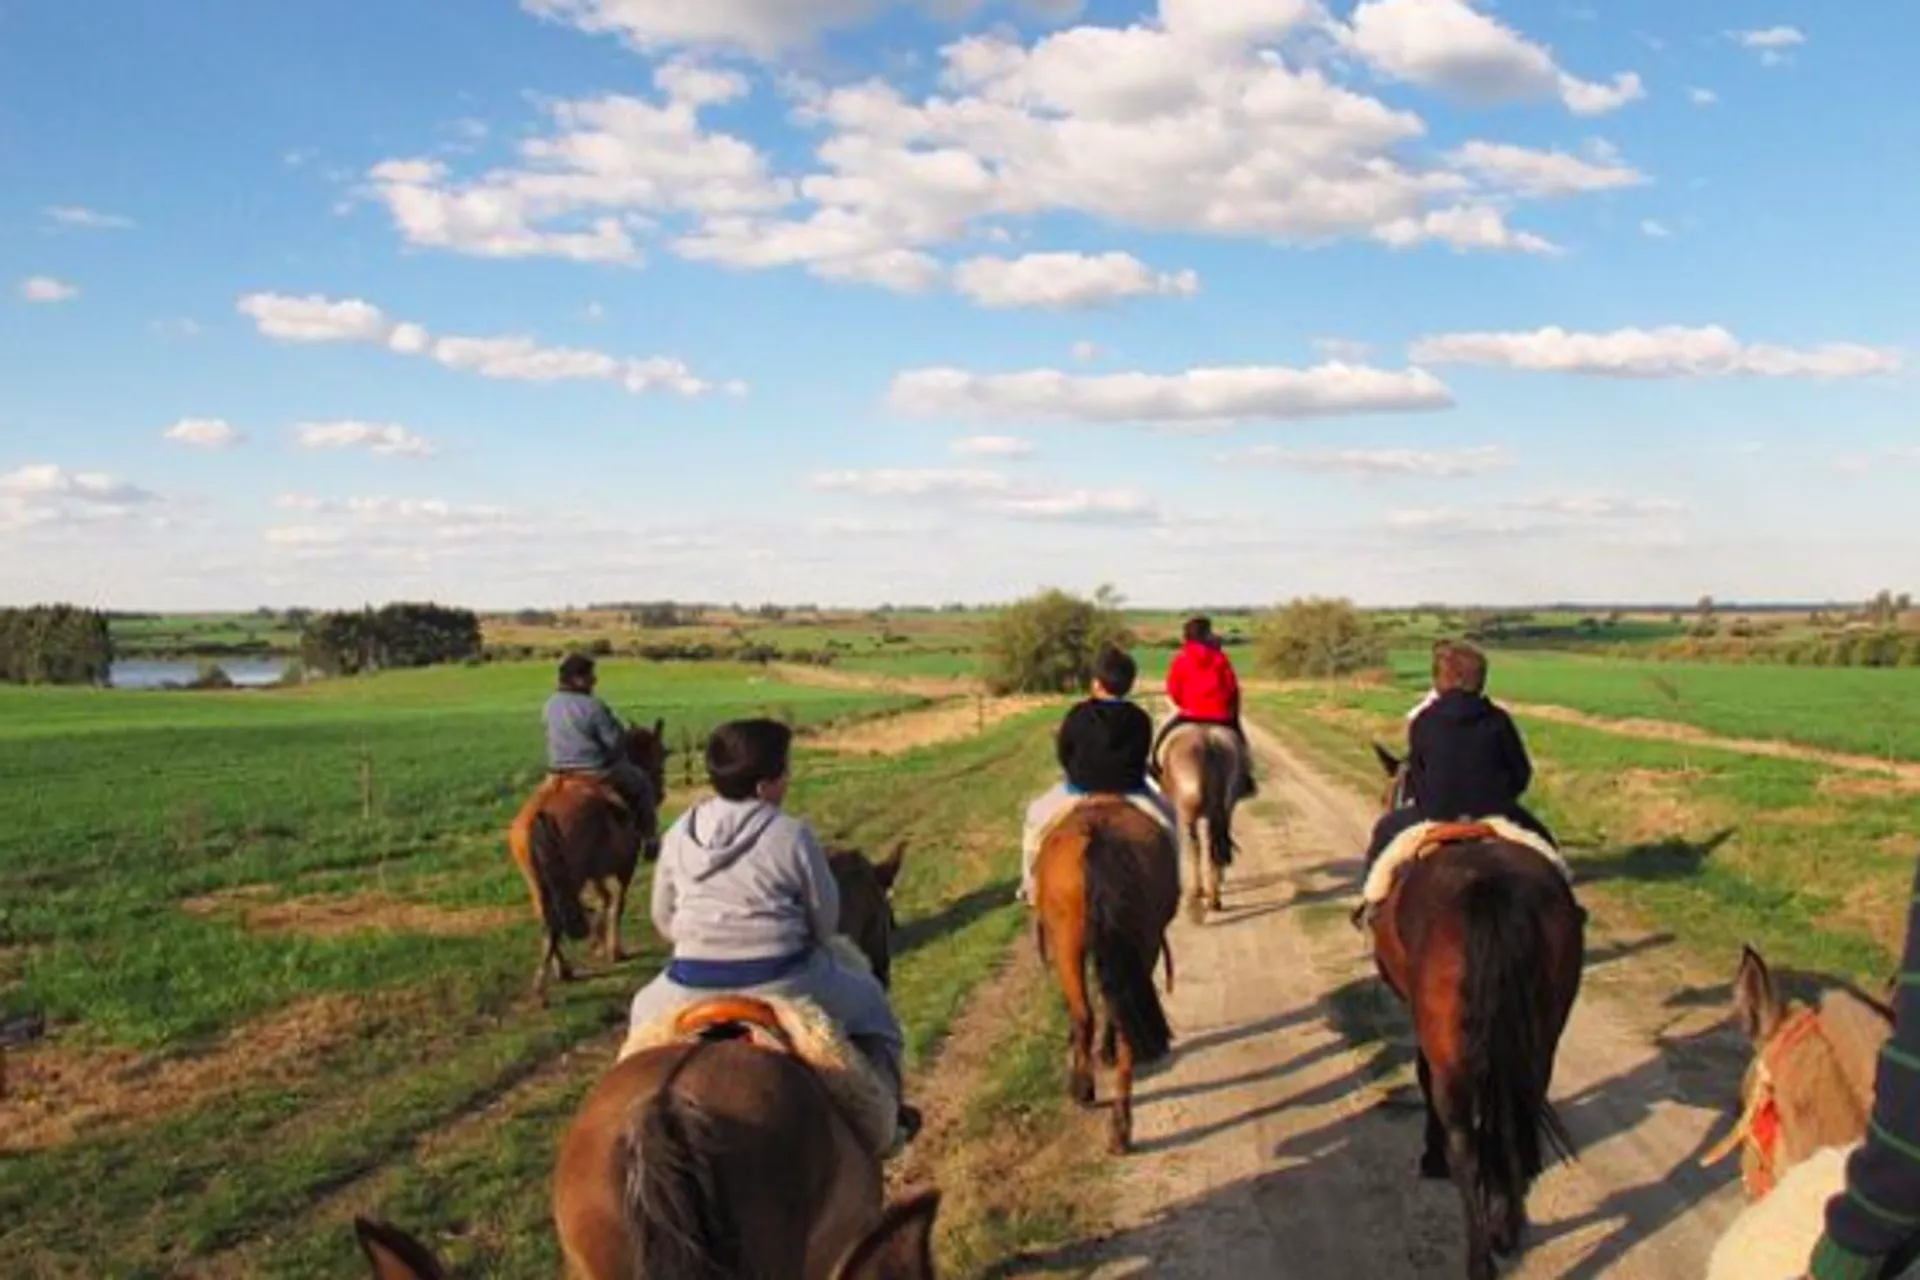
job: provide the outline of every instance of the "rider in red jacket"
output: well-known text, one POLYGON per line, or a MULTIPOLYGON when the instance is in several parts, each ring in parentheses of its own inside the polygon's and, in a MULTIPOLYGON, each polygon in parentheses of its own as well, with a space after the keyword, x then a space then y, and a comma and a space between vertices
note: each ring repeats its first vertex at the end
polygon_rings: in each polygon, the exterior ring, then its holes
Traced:
POLYGON ((1177 714, 1163 726, 1155 743, 1155 759, 1164 736, 1180 723, 1205 723, 1229 726, 1239 738, 1243 762, 1241 799, 1257 793, 1251 770, 1251 752, 1241 722, 1241 693, 1234 667, 1211 628, 1210 618, 1199 616, 1188 620, 1183 629, 1183 644, 1170 665, 1165 690, 1177 714))

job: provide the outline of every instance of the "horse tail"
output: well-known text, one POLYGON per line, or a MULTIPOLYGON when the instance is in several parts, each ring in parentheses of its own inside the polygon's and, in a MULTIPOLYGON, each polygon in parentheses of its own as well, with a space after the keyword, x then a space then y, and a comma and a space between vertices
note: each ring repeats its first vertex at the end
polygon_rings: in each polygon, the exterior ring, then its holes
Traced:
POLYGON ((1572 1140, 1545 1095, 1556 1045, 1549 1029, 1555 1016, 1541 916, 1550 907, 1533 883, 1501 872, 1474 880, 1463 893, 1467 944, 1463 1038, 1465 1081, 1471 1104, 1471 1138, 1482 1189, 1491 1204, 1520 1205, 1543 1166, 1542 1137, 1561 1158, 1572 1159, 1572 1140))
POLYGON ((562 850, 563 837, 557 822, 549 813, 542 811, 535 815, 529 839, 529 861, 538 893, 542 916, 550 936, 564 935, 575 940, 584 939, 589 934, 589 924, 577 891, 569 891, 562 850))
POLYGON ((1171 1047, 1171 1029, 1153 980, 1153 958, 1149 953, 1150 938, 1139 936, 1139 930, 1130 927, 1140 908, 1131 898, 1128 872, 1131 866, 1129 852, 1098 831, 1089 839, 1084 856, 1088 940, 1098 984, 1112 1020, 1126 1039, 1137 1062, 1146 1063, 1161 1059, 1171 1047))
POLYGON ((742 1273, 743 1227, 733 1219, 712 1153, 718 1145, 712 1118, 698 1106, 688 1105, 677 1096, 676 1083, 704 1046, 695 1046, 669 1071, 656 1092, 642 1103, 628 1128, 624 1206, 640 1274, 680 1280, 726 1280, 742 1273))
POLYGON ((1233 805, 1231 794, 1236 782, 1238 766, 1234 752, 1209 733, 1206 738, 1203 761, 1204 773, 1203 789, 1204 813, 1208 830, 1208 852, 1214 866, 1225 868, 1233 863, 1234 849, 1231 829, 1233 805))

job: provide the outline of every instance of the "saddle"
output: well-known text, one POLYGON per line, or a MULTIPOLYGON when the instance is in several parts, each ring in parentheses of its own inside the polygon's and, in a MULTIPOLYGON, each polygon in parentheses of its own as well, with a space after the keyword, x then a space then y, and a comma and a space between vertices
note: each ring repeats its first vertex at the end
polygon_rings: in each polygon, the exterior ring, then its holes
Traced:
POLYGON ((1571 883, 1572 871, 1557 848, 1538 834, 1501 816, 1479 820, 1457 821, 1430 821, 1418 823, 1399 834, 1382 852, 1366 876, 1360 903, 1349 917, 1356 928, 1368 929, 1379 906, 1387 899, 1400 872, 1411 863, 1440 850, 1461 844, 1495 840, 1522 846, 1540 855, 1571 883))
POLYGON ((738 996, 722 996, 692 1004, 679 1011, 672 1026, 677 1039, 690 1041, 715 1042, 744 1039, 759 1047, 789 1054, 795 1053, 793 1040, 782 1025, 775 1009, 764 1000, 738 996))
POLYGON ((621 812, 632 815, 632 809, 623 795, 608 781, 598 774, 585 771, 570 771, 562 772, 548 771, 536 798, 542 798, 569 787, 576 787, 593 793, 621 812))

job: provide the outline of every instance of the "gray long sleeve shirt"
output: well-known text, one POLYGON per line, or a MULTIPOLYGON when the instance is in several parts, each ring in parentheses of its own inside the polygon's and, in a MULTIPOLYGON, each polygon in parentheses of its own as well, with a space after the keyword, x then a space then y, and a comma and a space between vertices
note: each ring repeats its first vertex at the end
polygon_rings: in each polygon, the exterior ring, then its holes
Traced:
POLYGON ((652 914, 656 929, 672 942, 676 959, 727 961, 769 959, 803 953, 824 942, 839 930, 839 892, 824 853, 809 824, 757 799, 734 801, 714 797, 689 809, 666 833, 653 881, 652 914))
POLYGON ((613 767, 624 758, 624 730, 607 705, 591 694, 562 689, 551 696, 544 707, 549 769, 556 771, 601 770, 613 767))

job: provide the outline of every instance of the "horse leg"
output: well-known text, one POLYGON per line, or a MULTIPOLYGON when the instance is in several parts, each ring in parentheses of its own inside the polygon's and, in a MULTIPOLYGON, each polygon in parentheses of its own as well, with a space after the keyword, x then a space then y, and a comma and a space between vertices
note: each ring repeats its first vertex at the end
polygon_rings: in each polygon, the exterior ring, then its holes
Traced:
MULTIPOLYGON (((1203 852, 1201 859, 1205 874, 1206 894, 1206 904, 1209 910, 1217 913, 1223 910, 1222 899, 1222 884, 1224 869, 1215 861, 1209 848, 1203 852)), ((1217 835, 1211 828, 1215 818, 1209 817, 1207 821, 1209 826, 1208 839, 1209 847, 1217 835)))
POLYGON ((1093 1013, 1087 988, 1084 923, 1066 928, 1056 926, 1057 934, 1051 938, 1057 974, 1061 982, 1070 1017, 1070 1096, 1082 1106, 1091 1106, 1097 1097, 1092 1065, 1093 1013))
POLYGON ((1470 1131, 1463 1118, 1451 1115, 1446 1126, 1448 1150, 1453 1179, 1462 1200, 1468 1244, 1467 1280, 1496 1280, 1484 1203, 1479 1184, 1479 1172, 1470 1131))
POLYGON ((607 910, 606 927, 606 958, 610 964, 618 964, 625 958, 622 952, 620 940, 620 925, 629 884, 626 879, 616 876, 613 882, 611 902, 607 910))
POLYGON ((1102 1032, 1100 1056, 1101 1064, 1110 1067, 1116 1066, 1118 1059, 1118 1030, 1109 1010, 1102 1032))
MULTIPOLYGON (((1132 1128, 1131 1095, 1134 1075, 1134 1056, 1133 1047, 1124 1034, 1116 1037, 1118 1053, 1115 1068, 1114 1096, 1110 1123, 1109 1152, 1117 1156, 1126 1154, 1131 1150, 1132 1128)), ((1109 1010, 1109 1028, 1112 1015, 1109 1010)))
POLYGON ((1449 1178, 1450 1172, 1447 1145, 1447 1134, 1434 1103, 1431 1068, 1424 1052, 1416 1052, 1417 1073, 1425 1108, 1425 1143, 1420 1165, 1421 1178, 1437 1180, 1449 1178))
POLYGON ((1197 815, 1186 820, 1182 828, 1182 839, 1189 867, 1189 885, 1188 904, 1190 920, 1197 925, 1206 921, 1207 902, 1205 889, 1207 853, 1199 835, 1199 820, 1197 815))

